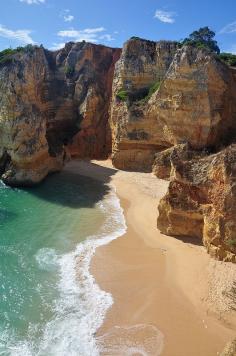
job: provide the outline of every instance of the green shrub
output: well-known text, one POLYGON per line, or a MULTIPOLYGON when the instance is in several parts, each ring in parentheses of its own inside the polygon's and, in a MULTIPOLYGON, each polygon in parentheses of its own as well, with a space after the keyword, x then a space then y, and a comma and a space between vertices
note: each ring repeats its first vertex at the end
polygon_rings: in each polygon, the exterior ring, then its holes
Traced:
POLYGON ((137 91, 135 92, 127 92, 124 88, 120 89, 116 95, 117 99, 118 99, 121 101, 128 102, 128 105, 131 105, 135 102, 139 104, 143 104, 147 102, 154 93, 158 90, 159 90, 161 82, 159 81, 154 82, 149 88, 145 88, 137 91))
POLYGON ((159 90, 161 82, 159 81, 155 82, 149 89, 148 96, 150 98, 152 95, 153 94, 158 90, 159 90))
POLYGON ((66 75, 66 76, 70 77, 73 76, 75 69, 74 68, 70 66, 66 66, 64 69, 64 71, 66 75))
POLYGON ((148 102, 148 101, 155 92, 159 90, 161 83, 161 81, 157 81, 154 83, 149 87, 147 95, 146 95, 140 100, 138 101, 142 104, 148 102))
POLYGON ((185 45, 193 46, 193 47, 201 49, 204 48, 209 50, 209 49, 208 45, 199 41, 189 40, 185 40, 179 45, 179 49, 180 48, 185 45))
POLYGON ((199 42, 195 42, 194 46, 195 44, 195 48, 196 47, 200 49, 209 49, 207 45, 203 43, 199 42))
POLYGON ((124 89, 120 89, 116 95, 117 98, 122 101, 127 101, 128 99, 128 92, 124 89))
POLYGON ((236 55, 231 53, 221 53, 220 55, 219 53, 219 58, 225 63, 230 66, 236 66, 236 55))
POLYGON ((18 47, 14 49, 10 48, 8 48, 0 52, 0 64, 4 64, 9 63, 13 61, 13 55, 15 55, 17 53, 24 53, 31 54, 34 52, 35 46, 28 44, 30 45, 28 45, 24 47, 18 47))
POLYGON ((20 49, 25 53, 29 54, 33 54, 34 50, 36 47, 31 44, 29 44, 24 47, 17 47, 20 49))
POLYGON ((182 48, 184 44, 183 43, 182 41, 178 41, 177 43, 176 41, 177 47, 178 48, 182 48))
POLYGON ((17 51, 15 48, 14 50, 10 48, 9 48, 7 49, 6 49, 0 52, 0 64, 4 64, 10 62, 12 59, 12 55, 18 52, 17 51))
POLYGON ((199 48, 206 48, 212 52, 219 54, 220 52, 217 42, 214 38, 215 36, 215 32, 210 29, 206 26, 207 27, 200 28, 196 31, 192 32, 189 36, 182 41, 182 45, 190 45, 199 48))
POLYGON ((226 242, 226 243, 229 247, 234 248, 236 247, 236 239, 232 239, 227 241, 226 242))

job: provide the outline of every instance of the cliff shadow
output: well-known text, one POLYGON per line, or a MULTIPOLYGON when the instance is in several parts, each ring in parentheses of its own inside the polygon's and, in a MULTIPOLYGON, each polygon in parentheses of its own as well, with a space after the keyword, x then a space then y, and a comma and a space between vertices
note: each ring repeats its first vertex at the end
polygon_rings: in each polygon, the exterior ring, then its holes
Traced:
POLYGON ((228 298, 228 304, 230 309, 234 311, 236 311, 236 279, 233 283, 233 284, 229 292, 226 293, 226 297, 228 298))
POLYGON ((186 244, 194 245, 199 246, 203 246, 203 244, 202 239, 195 237, 186 236, 182 236, 170 235, 173 237, 180 241, 181 241, 186 244))
POLYGON ((39 186, 31 188, 24 189, 29 193, 34 195, 41 199, 57 205, 67 206, 74 209, 81 208, 91 208, 108 194, 111 188, 108 185, 111 179, 111 176, 118 172, 114 169, 100 166, 88 161, 73 160, 66 165, 62 172, 53 174, 47 177, 39 186))

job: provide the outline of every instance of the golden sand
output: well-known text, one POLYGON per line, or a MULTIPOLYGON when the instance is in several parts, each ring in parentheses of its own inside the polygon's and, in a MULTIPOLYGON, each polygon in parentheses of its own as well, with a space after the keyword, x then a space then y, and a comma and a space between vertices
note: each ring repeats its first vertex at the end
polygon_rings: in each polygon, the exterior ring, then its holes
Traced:
POLYGON ((82 175, 91 176, 105 182, 111 182, 116 188, 125 216, 128 229, 125 235, 105 246, 98 248, 91 264, 91 271, 102 289, 111 293, 115 302, 108 312, 105 322, 98 332, 97 336, 103 350, 102 355, 118 356, 135 355, 192 356, 211 356, 219 354, 227 343, 236 335, 236 316, 233 310, 235 301, 231 297, 233 284, 236 280, 236 265, 214 261, 208 256, 203 246, 197 241, 185 241, 163 235, 156 228, 157 209, 158 201, 166 192, 168 182, 160 180, 150 174, 117 171, 112 168, 110 161, 77 162, 76 167, 82 175))

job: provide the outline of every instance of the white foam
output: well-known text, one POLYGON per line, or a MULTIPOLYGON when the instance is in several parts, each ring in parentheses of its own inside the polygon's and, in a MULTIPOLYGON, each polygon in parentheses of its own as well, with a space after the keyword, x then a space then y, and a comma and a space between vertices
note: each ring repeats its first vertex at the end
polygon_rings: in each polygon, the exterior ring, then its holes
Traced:
POLYGON ((99 355, 99 350, 96 343, 95 334, 98 329, 102 324, 106 313, 108 309, 113 303, 112 296, 99 288, 89 270, 91 259, 94 254, 97 247, 106 244, 124 234, 126 230, 126 226, 122 208, 113 188, 104 201, 99 207, 107 211, 107 217, 106 221, 98 235, 91 236, 84 242, 79 244, 74 252, 63 256, 59 260, 61 277, 59 287, 61 297, 55 306, 56 318, 49 323, 46 327, 43 340, 40 347, 42 354, 64 356, 68 355, 73 356, 94 356, 99 355), (113 231, 110 229, 113 225, 113 231))
POLYGON ((15 345, 8 348, 11 356, 96 356, 100 354, 95 335, 95 333, 102 324, 107 311, 113 303, 112 296, 99 288, 89 270, 91 260, 97 247, 108 243, 124 234, 126 230, 126 225, 124 215, 114 188, 112 187, 111 191, 97 207, 101 208, 106 214, 106 220, 99 233, 78 244, 75 251, 59 257, 53 249, 44 249, 40 250, 36 257, 39 267, 46 270, 51 268, 56 265, 59 266, 60 274, 60 281, 58 285, 59 297, 55 302, 54 309, 54 317, 45 326, 42 338, 35 343, 26 341, 15 345))
POLYGON ((55 270, 59 265, 58 256, 55 250, 50 248, 41 248, 35 256, 37 262, 40 269, 48 271, 55 270))
POLYGON ((147 324, 137 324, 135 325, 126 327, 122 327, 116 326, 112 328, 106 333, 98 338, 99 347, 102 353, 106 355, 119 356, 123 355, 128 356, 136 355, 145 356, 160 356, 163 349, 164 343, 164 336, 160 330, 156 326, 147 324))
POLYGON ((6 189, 13 190, 17 192, 20 192, 21 190, 15 187, 14 188, 6 184, 1 180, 0 181, 0 189, 6 189))
POLYGON ((0 182, 0 188, 5 188, 3 189, 8 188, 9 188, 1 179, 0 182))

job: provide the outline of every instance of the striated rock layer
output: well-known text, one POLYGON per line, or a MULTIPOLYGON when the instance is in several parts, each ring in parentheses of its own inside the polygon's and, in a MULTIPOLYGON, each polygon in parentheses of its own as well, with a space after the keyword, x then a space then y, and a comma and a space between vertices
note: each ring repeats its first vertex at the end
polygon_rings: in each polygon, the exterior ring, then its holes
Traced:
POLYGON ((95 158, 105 158, 111 152, 111 135, 108 120, 109 101, 113 75, 114 65, 120 54, 120 50, 104 47, 83 42, 81 43, 68 43, 61 51, 51 52, 41 48, 35 47, 28 51, 19 52, 13 55, 10 61, 0 65, 0 173, 7 184, 14 185, 30 185, 40 182, 48 173, 60 170, 68 154, 73 156, 95 158))
POLYGON ((212 148, 216 149, 231 142, 236 128, 236 88, 235 71, 220 61, 217 56, 204 49, 199 49, 188 46, 178 49, 176 42, 153 42, 135 39, 127 42, 124 48, 120 59, 117 63, 114 76, 111 112, 111 123, 113 134, 113 162, 116 167, 123 169, 133 169, 150 171, 154 160, 155 153, 181 143, 187 143, 194 149, 212 148), (120 100, 120 93, 123 89, 126 93, 126 99, 120 100))
POLYGON ((113 152, 112 157, 114 166, 121 169, 128 169, 135 170, 150 171, 153 161, 155 153, 159 150, 169 146, 169 143, 164 143, 159 140, 159 124, 155 117, 147 114, 147 104, 146 100, 151 86, 158 85, 163 79, 174 57, 177 47, 177 42, 153 42, 134 38, 128 41, 124 46, 120 60, 117 62, 114 75, 112 99, 111 110, 111 125, 113 137, 113 152), (127 100, 120 100, 119 95, 120 91, 125 91, 127 94, 127 100))
POLYGON ((208 252, 214 257, 221 260, 236 262, 236 159, 236 145, 232 145, 218 153, 200 158, 194 158, 189 161, 178 155, 178 150, 171 155, 171 163, 172 169, 171 180, 167 194, 161 201, 159 205, 159 215, 157 225, 162 232, 169 235, 191 237, 196 239, 196 241, 203 242, 206 247, 208 252))

